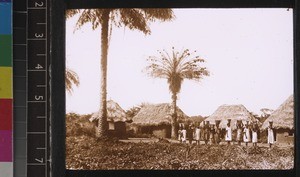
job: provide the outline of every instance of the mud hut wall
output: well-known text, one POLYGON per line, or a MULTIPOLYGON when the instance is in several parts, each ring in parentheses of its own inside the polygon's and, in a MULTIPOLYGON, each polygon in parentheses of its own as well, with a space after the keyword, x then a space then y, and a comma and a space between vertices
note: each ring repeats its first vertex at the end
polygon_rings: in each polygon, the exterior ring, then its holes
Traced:
POLYGON ((293 130, 285 129, 277 129, 276 134, 276 142, 286 144, 290 144, 294 143, 294 132, 293 130))
POLYGON ((164 138, 171 138, 171 125, 161 125, 157 126, 153 126, 153 129, 152 134, 157 137, 164 138))
POLYGON ((119 122, 115 122, 114 124, 115 128, 115 133, 116 137, 121 138, 125 138, 127 137, 126 132, 126 127, 125 122, 117 121, 119 122))

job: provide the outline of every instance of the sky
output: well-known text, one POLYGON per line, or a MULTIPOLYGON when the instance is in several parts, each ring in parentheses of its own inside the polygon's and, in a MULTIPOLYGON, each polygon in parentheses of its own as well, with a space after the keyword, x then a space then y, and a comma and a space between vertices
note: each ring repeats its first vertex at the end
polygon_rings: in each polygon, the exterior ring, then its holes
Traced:
MULTIPOLYGON (((173 9, 176 18, 170 22, 155 22, 150 24, 151 35, 146 35, 138 31, 133 31, 123 27, 119 28, 113 27, 108 53, 108 73, 107 98, 116 101, 125 110, 143 103, 171 103, 171 96, 166 79, 150 78, 144 70, 147 65, 147 56, 158 55, 157 49, 170 51, 172 47, 180 51, 184 49, 196 50, 198 55, 206 61, 203 65, 210 72, 210 76, 203 78, 200 82, 184 80, 178 99, 178 106, 189 116, 199 115, 210 116, 221 104, 242 104, 251 112, 259 114, 261 108, 277 109, 293 92, 293 9, 278 8, 276 9, 173 9)), ((66 93, 66 111, 81 114, 88 114, 98 111, 100 100, 100 80, 101 32, 100 27, 93 31, 90 24, 86 24, 78 30, 74 31, 75 26, 78 16, 66 20, 66 66, 77 73, 80 79, 80 86, 73 88, 72 94, 66 93)))

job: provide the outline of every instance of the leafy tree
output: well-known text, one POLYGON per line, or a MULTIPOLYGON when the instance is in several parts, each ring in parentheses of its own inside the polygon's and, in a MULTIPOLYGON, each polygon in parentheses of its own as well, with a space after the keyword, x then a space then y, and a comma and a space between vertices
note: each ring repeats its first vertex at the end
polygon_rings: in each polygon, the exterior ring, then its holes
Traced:
POLYGON ((69 94, 71 94, 73 90, 73 87, 74 85, 78 87, 80 83, 79 78, 77 74, 77 73, 72 70, 68 68, 66 68, 65 75, 65 81, 66 89, 69 94))
POLYGON ((157 20, 162 21, 169 21, 174 18, 173 11, 167 8, 163 9, 144 9, 134 8, 114 9, 86 9, 81 11, 79 10, 71 10, 67 11, 66 15, 67 19, 79 13, 81 13, 77 22, 76 29, 78 29, 87 23, 92 23, 92 29, 94 30, 100 26, 101 32, 101 58, 100 62, 101 66, 100 70, 101 78, 100 103, 100 114, 96 136, 99 138, 103 138, 107 136, 107 131, 108 127, 107 120, 107 107, 106 102, 107 98, 107 61, 109 42, 109 30, 111 32, 112 26, 119 27, 127 27, 131 30, 138 30, 142 32, 146 35, 151 33, 149 23, 157 20))
POLYGON ((169 89, 172 95, 172 128, 171 137, 176 139, 177 135, 177 95, 180 91, 184 79, 199 81, 205 76, 209 76, 209 73, 206 68, 201 66, 201 64, 206 61, 198 56, 195 56, 196 51, 190 52, 188 48, 180 52, 176 51, 173 46, 171 54, 165 50, 159 51, 159 56, 151 56, 146 59, 150 63, 146 68, 149 75, 155 78, 160 78, 167 79, 168 85, 169 85, 169 89))

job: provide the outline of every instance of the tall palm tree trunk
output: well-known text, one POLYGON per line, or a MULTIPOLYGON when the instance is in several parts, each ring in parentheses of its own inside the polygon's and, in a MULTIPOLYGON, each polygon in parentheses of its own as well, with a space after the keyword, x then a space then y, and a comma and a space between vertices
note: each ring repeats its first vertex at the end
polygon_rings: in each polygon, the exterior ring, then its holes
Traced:
POLYGON ((103 14, 102 18, 103 20, 101 23, 101 60, 100 73, 101 77, 100 96, 100 114, 96 135, 98 138, 102 138, 107 137, 108 124, 107 121, 107 66, 108 46, 108 34, 109 16, 110 10, 106 9, 103 14))
POLYGON ((172 119, 171 123, 172 127, 171 132, 171 138, 173 139, 177 139, 178 135, 177 136, 178 132, 177 119, 177 95, 176 93, 172 93, 172 119))

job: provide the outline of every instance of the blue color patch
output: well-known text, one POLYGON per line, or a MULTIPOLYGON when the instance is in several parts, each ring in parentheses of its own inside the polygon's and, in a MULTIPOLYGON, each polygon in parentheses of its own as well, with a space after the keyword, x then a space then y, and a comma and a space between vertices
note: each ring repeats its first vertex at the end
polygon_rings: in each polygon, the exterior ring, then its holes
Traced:
POLYGON ((11 0, 0 0, 0 4, 2 2, 11 2, 11 0))
POLYGON ((2 2, 4 0, 1 0, 0 7, 0 34, 12 34, 12 3, 2 2))

